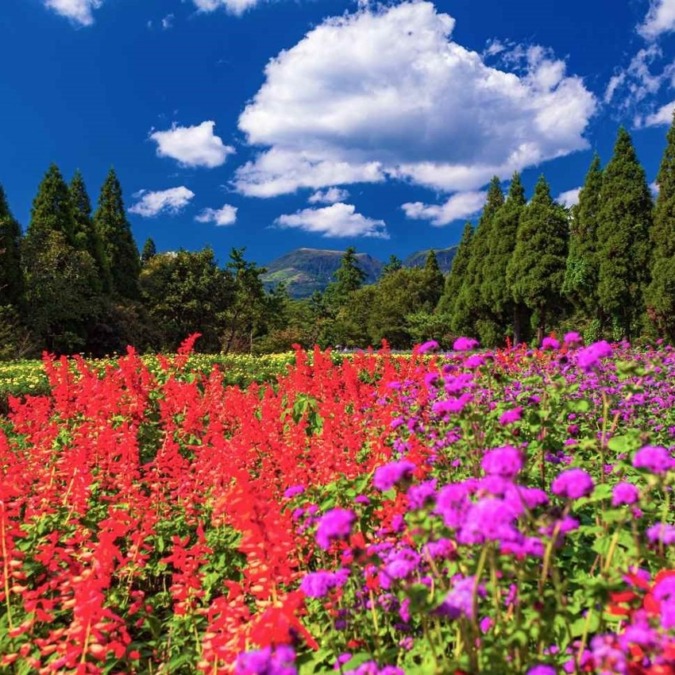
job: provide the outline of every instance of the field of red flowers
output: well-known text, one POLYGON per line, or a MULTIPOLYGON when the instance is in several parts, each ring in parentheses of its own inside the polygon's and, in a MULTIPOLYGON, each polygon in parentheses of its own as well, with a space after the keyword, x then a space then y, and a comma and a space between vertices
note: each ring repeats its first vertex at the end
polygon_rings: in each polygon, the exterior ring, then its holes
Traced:
POLYGON ((207 377, 186 368, 192 340, 153 374, 132 350, 102 374, 84 361, 46 360, 52 394, 10 401, 10 414, 0 421, 0 670, 7 673, 218 673, 285 675, 328 672, 393 675, 404 673, 584 673, 675 674, 675 518, 671 502, 675 473, 675 350, 666 346, 644 350, 601 342, 585 347, 573 333, 560 342, 548 337, 541 348, 481 352, 471 340, 459 339, 451 353, 436 353, 433 342, 420 346, 410 358, 391 355, 386 349, 333 363, 329 353, 297 351, 295 364, 273 385, 227 386, 217 368, 207 377))

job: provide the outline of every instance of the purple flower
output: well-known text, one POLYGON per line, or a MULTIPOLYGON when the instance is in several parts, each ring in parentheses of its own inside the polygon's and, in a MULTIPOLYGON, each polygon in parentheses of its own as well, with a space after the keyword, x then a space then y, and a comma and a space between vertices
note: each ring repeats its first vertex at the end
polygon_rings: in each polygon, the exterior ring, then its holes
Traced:
POLYGON ((512 446, 508 445, 488 451, 484 456, 481 463, 483 469, 487 474, 499 476, 504 478, 511 479, 517 475, 522 469, 523 463, 520 451, 512 446))
POLYGON ((486 355, 482 354, 473 354, 467 358, 464 362, 464 367, 471 369, 475 369, 480 367, 485 364, 487 359, 486 355))
POLYGON ((471 505, 467 511, 458 536, 458 541, 463 544, 478 544, 489 540, 506 542, 518 540, 520 535, 514 527, 514 523, 516 514, 507 501, 500 499, 487 497, 471 505))
POLYGON ((594 483, 592 478, 586 471, 577 468, 573 468, 562 472, 555 478, 552 484, 552 492, 558 496, 573 500, 590 495, 594 489, 594 483))
POLYGON ((316 534, 316 540, 320 547, 326 550, 330 547, 331 541, 335 539, 343 539, 349 536, 351 532, 351 528, 356 518, 355 514, 350 510, 340 508, 335 508, 325 513, 319 521, 316 534))
POLYGON ((660 609, 661 615, 661 625, 667 630, 675 627, 675 577, 671 576, 663 579, 656 584, 653 591, 654 598, 661 603, 660 609))
POLYGON ((446 485, 438 492, 437 501, 436 512, 442 516, 446 526, 452 529, 458 528, 464 520, 464 515, 470 504, 468 497, 473 488, 473 483, 466 482, 446 485))
POLYGON ((675 526, 664 523, 656 523, 648 529, 646 533, 648 540, 652 543, 661 543, 665 545, 670 545, 675 544, 675 526))
POLYGON ((639 500, 639 489, 634 485, 627 482, 621 482, 614 487, 612 501, 612 506, 629 505, 633 504, 639 500))
POLYGON ((349 569, 341 569, 336 572, 322 570, 315 572, 308 573, 303 579, 299 587, 307 597, 318 598, 327 595, 329 591, 335 588, 341 587, 346 583, 349 573, 349 569))
POLYGON ((463 393, 460 397, 437 401, 432 406, 432 412, 437 415, 440 416, 446 415, 452 413, 458 413, 462 411, 471 400, 471 394, 467 393, 463 393))
POLYGON ((556 670, 553 666, 542 664, 538 664, 531 668, 527 671, 527 675, 556 675, 556 670))
POLYGON ((380 491, 385 492, 393 488, 400 481, 410 479, 416 467, 412 462, 403 459, 402 461, 394 462, 378 467, 375 471, 373 481, 374 486, 380 491))
POLYGON ((552 337, 545 337, 542 341, 541 349, 546 350, 557 350, 561 347, 559 341, 552 337))
POLYGON ((592 344, 576 353, 576 362, 579 367, 587 371, 592 369, 599 363, 601 359, 610 356, 612 353, 612 347, 604 340, 592 344))
POLYGON ((290 487, 286 489, 284 493, 284 497, 289 499, 293 497, 303 493, 305 490, 304 486, 300 485, 296 485, 290 487))
POLYGON ((421 559, 419 555, 412 549, 406 547, 399 550, 394 551, 389 554, 383 571, 380 576, 381 583, 384 589, 389 588, 391 580, 400 579, 404 579, 414 572, 417 568, 421 559))
POLYGON ((422 482, 409 488, 407 493, 409 504, 412 509, 420 509, 434 500, 436 492, 436 479, 426 481, 422 482))
POLYGON ((475 577, 470 576, 468 577, 463 577, 454 582, 452 590, 447 595, 437 610, 439 614, 454 619, 464 616, 472 619, 474 615, 474 591, 480 596, 485 596, 485 590, 480 585, 477 589, 475 577))
POLYGON ((295 654, 292 648, 286 645, 280 645, 273 649, 269 646, 262 649, 242 653, 238 656, 235 667, 235 675, 296 675, 297 671, 294 665, 295 658, 295 654))
POLYGON ((436 340, 432 340, 425 342, 418 347, 418 353, 423 354, 433 351, 437 350, 439 348, 439 344, 436 340))
POLYGON ((581 344, 583 340, 582 339, 581 335, 577 332, 572 331, 567 333, 564 337, 564 343, 569 346, 575 346, 581 344))
POLYGON ((645 469, 655 474, 662 474, 672 469, 675 464, 669 453, 665 448, 658 446, 646 446, 637 451, 633 459, 633 467, 645 469))
POLYGON ((464 337, 459 337, 454 341, 453 348, 456 351, 470 351, 474 349, 479 345, 478 341, 472 338, 464 337))
POLYGON ((499 424, 503 426, 509 425, 514 423, 518 421, 522 418, 522 407, 519 407, 506 411, 499 417, 499 424))

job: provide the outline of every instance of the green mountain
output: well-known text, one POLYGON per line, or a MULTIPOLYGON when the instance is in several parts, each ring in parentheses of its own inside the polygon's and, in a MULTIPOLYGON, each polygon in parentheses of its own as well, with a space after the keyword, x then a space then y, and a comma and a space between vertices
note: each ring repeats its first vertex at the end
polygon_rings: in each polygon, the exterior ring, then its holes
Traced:
MULTIPOLYGON (((434 249, 440 269, 446 274, 450 271, 451 265, 459 246, 453 246, 443 249, 434 249)), ((423 250, 410 254, 403 262, 404 267, 423 267, 425 263, 428 254, 430 250, 423 250)))
MULTIPOLYGON (((261 277, 267 288, 272 288, 281 283, 285 284, 291 297, 298 298, 306 298, 316 291, 323 291, 332 280, 334 274, 340 266, 344 251, 301 248, 290 252, 274 260, 266 266, 267 272, 261 277)), ((384 264, 366 253, 361 253, 356 255, 362 269, 366 274, 366 283, 374 283, 379 277, 384 264)), ((448 272, 456 250, 456 246, 446 249, 436 250, 439 265, 443 272, 448 272)), ((420 251, 410 255, 404 262, 404 266, 413 267, 424 265, 428 251, 420 251)))

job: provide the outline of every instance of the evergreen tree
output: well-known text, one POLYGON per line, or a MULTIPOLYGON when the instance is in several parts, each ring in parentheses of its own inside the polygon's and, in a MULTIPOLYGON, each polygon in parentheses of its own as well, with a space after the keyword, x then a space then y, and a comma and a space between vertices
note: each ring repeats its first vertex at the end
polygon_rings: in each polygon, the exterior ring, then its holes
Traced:
POLYGON ((653 248, 652 279, 645 293, 648 314, 661 333, 672 341, 675 341, 675 113, 667 137, 667 143, 657 177, 659 192, 656 203, 653 226, 650 235, 653 248))
POLYGON ((397 256, 392 254, 387 263, 383 267, 381 272, 381 276, 386 276, 386 275, 399 270, 403 268, 403 262, 397 256))
POLYGON ((471 222, 466 222, 462 236, 449 273, 445 281, 444 290, 437 308, 437 312, 445 314, 452 318, 454 311, 454 306, 461 288, 465 282, 467 271, 471 258, 471 245, 473 238, 473 227, 471 222))
POLYGON ((156 245, 152 238, 148 238, 145 242, 141 255, 141 262, 144 267, 148 262, 157 255, 156 245))
POLYGON ((90 200, 82 174, 78 169, 74 175, 69 188, 73 210, 75 227, 74 244, 77 249, 88 252, 93 259, 99 272, 100 286, 103 291, 110 292, 111 284, 110 274, 102 242, 94 225, 92 217, 92 209, 90 200))
POLYGON ((598 270, 597 239, 603 175, 599 156, 595 154, 579 195, 579 203, 572 208, 572 213, 569 248, 563 291, 578 311, 585 313, 589 319, 598 318, 598 300, 597 296, 598 270))
POLYGON ((330 283, 325 292, 325 298, 328 304, 334 311, 346 303, 350 295, 361 287, 366 279, 366 275, 359 266, 355 247, 348 247, 342 258, 340 266, 334 276, 334 281, 330 283))
POLYGON ((533 319, 536 324, 539 342, 543 339, 547 325, 560 313, 563 307, 562 287, 567 257, 568 233, 568 225, 565 209, 553 201, 548 184, 542 175, 537 184, 533 198, 523 210, 518 227, 515 249, 507 267, 506 282, 512 290, 514 301, 526 305, 533 313, 533 319))
POLYGON ((488 191, 486 203, 474 234, 471 246, 471 254, 464 282, 460 288, 453 312, 452 324, 455 331, 470 336, 478 336, 483 344, 490 344, 498 340, 498 328, 495 323, 491 308, 484 303, 481 291, 485 272, 483 263, 489 252, 489 246, 492 236, 494 217, 505 202, 499 178, 495 176, 491 181, 488 191))
POLYGON ((56 165, 52 163, 39 187, 32 206, 31 219, 27 232, 27 239, 34 240, 40 239, 45 233, 59 232, 63 233, 66 242, 74 246, 76 242, 76 226, 73 206, 69 189, 60 171, 56 165))
POLYGON ((125 212, 121 186, 114 170, 111 169, 101 189, 97 211, 94 216, 94 224, 103 244, 103 248, 111 276, 113 294, 119 297, 133 300, 139 298, 139 286, 138 282, 141 266, 139 253, 125 212))
POLYGON ((613 155, 604 172, 598 218, 598 304, 600 309, 611 322, 614 331, 629 339, 633 335, 644 310, 644 291, 649 281, 650 245, 649 236, 652 220, 652 200, 643 169, 638 160, 629 133, 622 127, 618 133, 613 155))
POLYGON ((488 248, 488 253, 483 262, 483 283, 481 287, 482 303, 491 308, 502 335, 506 333, 510 325, 514 340, 517 345, 524 337, 525 322, 527 315, 527 308, 521 303, 515 303, 512 289, 507 282, 507 269, 516 246, 518 228, 522 212, 526 204, 525 192, 521 181, 520 174, 516 172, 512 178, 508 195, 504 206, 498 210, 494 217, 494 222, 488 248))
POLYGON ((424 308, 420 308, 420 310, 424 309, 429 312, 433 312, 438 304, 443 293, 445 282, 445 278, 439 266, 437 258, 434 250, 430 250, 425 261, 424 272, 427 285, 427 297, 424 304, 428 306, 424 308))
POLYGON ((21 227, 12 214, 9 208, 3 188, 0 185, 0 306, 11 305, 17 309, 21 300, 23 289, 23 279, 20 256, 21 234, 21 227))

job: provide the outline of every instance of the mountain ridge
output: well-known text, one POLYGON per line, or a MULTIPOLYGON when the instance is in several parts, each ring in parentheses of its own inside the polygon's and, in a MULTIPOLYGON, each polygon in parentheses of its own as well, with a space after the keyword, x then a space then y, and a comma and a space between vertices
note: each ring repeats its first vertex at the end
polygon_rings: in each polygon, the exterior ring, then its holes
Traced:
MULTIPOLYGON (((316 291, 322 292, 333 279, 333 275, 339 267, 345 251, 339 250, 302 247, 288 252, 278 257, 265 266, 267 271, 261 278, 269 290, 281 283, 285 283, 290 296, 297 299, 310 297, 316 291)), ((361 269, 366 273, 366 284, 375 283, 379 278, 386 263, 366 253, 356 253, 361 269)), ((457 245, 442 249, 434 249, 441 269, 444 273, 448 272, 457 249, 457 245)), ((423 266, 430 249, 413 252, 403 260, 403 267, 419 267, 423 266)))

